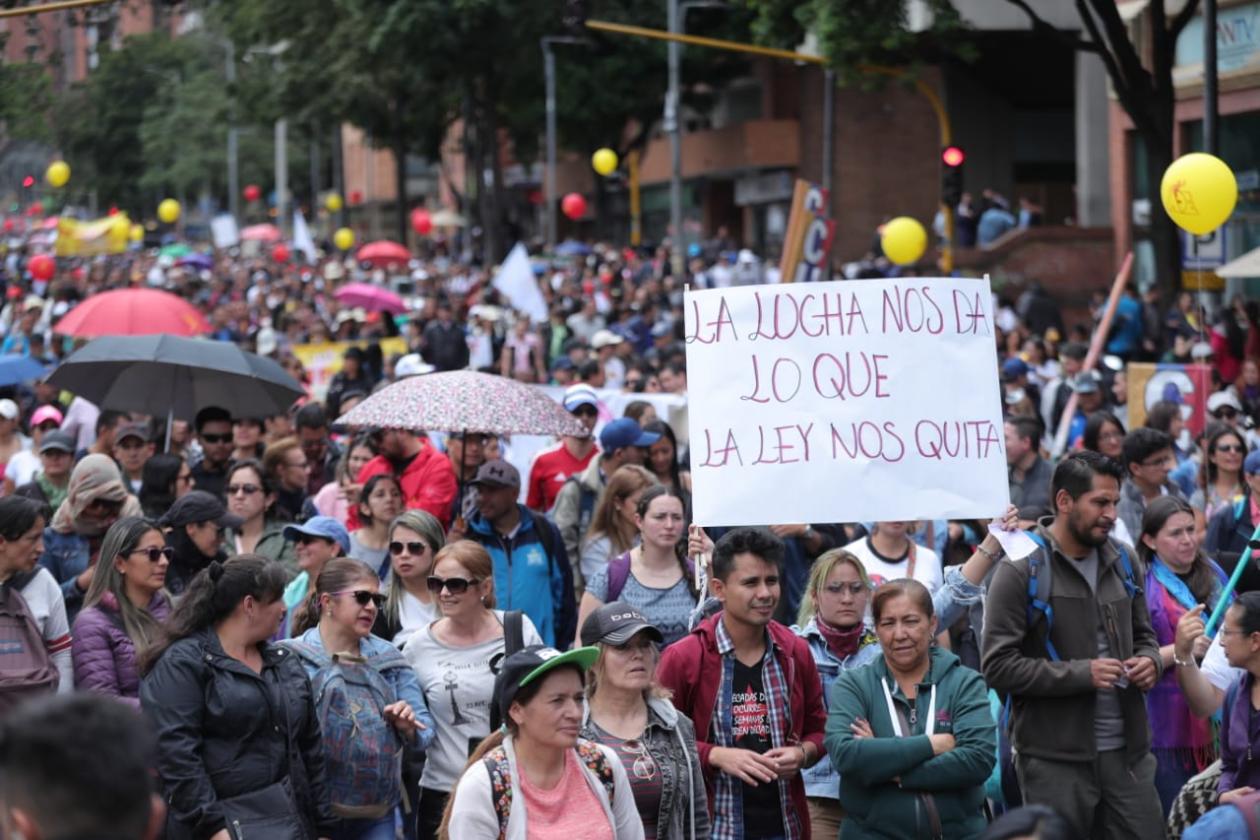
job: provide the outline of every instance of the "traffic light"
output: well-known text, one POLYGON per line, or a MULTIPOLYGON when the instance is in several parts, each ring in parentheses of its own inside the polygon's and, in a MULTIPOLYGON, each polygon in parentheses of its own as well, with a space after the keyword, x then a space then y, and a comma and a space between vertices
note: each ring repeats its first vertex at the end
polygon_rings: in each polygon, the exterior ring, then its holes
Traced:
POLYGON ((966 156, 964 150, 958 146, 951 145, 944 148, 941 154, 941 202, 951 208, 956 207, 961 200, 963 189, 963 166, 966 156))

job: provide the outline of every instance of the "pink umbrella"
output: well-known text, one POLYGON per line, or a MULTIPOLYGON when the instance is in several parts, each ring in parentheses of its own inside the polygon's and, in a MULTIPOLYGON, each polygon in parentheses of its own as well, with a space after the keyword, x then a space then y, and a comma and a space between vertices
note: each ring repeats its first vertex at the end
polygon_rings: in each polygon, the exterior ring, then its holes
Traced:
POLYGON ((469 371, 452 371, 405 378, 372 395, 337 420, 339 424, 360 428, 408 429, 415 431, 474 431, 498 434, 519 434, 588 436, 584 426, 540 388, 520 383, 504 377, 469 371))
POLYGON ((244 228, 240 234, 240 239, 248 241, 258 241, 266 243, 272 243, 279 242, 282 237, 282 233, 275 225, 269 224, 259 224, 244 228))
POLYGON ((344 304, 351 307, 359 307, 371 311, 385 311, 396 314, 406 311, 406 305, 398 295, 387 289, 367 283, 352 283, 341 287, 334 294, 335 299, 344 304))
POLYGON ((374 265, 405 264, 412 258, 410 251, 404 246, 396 242, 388 240, 382 240, 369 243, 360 248, 356 255, 357 261, 374 265))

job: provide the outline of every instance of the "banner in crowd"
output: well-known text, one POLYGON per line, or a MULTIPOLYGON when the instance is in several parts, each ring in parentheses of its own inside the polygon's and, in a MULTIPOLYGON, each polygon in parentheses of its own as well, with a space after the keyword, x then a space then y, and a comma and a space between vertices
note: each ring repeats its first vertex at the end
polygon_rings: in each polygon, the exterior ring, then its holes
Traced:
POLYGON ((1129 363, 1126 367, 1128 429, 1144 426, 1149 408, 1159 401, 1171 401, 1181 406, 1182 417, 1191 433, 1197 436, 1206 424, 1206 398, 1212 391, 1211 366, 1164 363, 1129 363))
MULTIPOLYGON (((371 342, 366 340, 356 341, 329 342, 293 345, 291 349, 293 354, 302 364, 308 374, 309 382, 309 390, 313 398, 323 401, 332 377, 341 370, 344 352, 353 345, 365 349, 371 342)), ((408 352, 405 340, 398 337, 377 340, 384 356, 403 355, 408 352)))
POLYGON ((825 279, 829 256, 834 237, 835 222, 829 218, 829 191, 818 185, 802 180, 796 180, 788 226, 785 236, 780 266, 781 283, 814 282, 825 279))
POLYGON ((729 288, 687 292, 685 305, 691 463, 695 519, 701 525, 741 525, 992 517, 1000 514, 1009 500, 990 286, 987 279, 905 278, 729 288))
POLYGON ((58 257, 83 257, 125 253, 128 247, 131 222, 125 214, 120 213, 90 221, 83 221, 62 217, 58 222, 58 233, 55 250, 58 257))

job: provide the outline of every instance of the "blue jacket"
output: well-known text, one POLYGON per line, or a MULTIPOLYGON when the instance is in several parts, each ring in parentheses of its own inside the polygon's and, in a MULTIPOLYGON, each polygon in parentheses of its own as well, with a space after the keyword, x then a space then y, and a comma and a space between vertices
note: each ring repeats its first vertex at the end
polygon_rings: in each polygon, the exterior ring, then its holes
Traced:
POLYGON ((50 571, 60 585, 65 602, 67 618, 72 625, 81 607, 86 593, 78 588, 75 580, 88 567, 90 560, 90 546, 87 539, 75 533, 59 533, 51 527, 46 527, 44 531, 44 552, 39 559, 39 563, 50 571))
POLYGON ((467 537, 481 544, 489 553, 493 563, 496 600, 498 609, 523 611, 534 624, 545 643, 562 650, 571 645, 576 633, 576 609, 572 572, 563 540, 556 526, 541 516, 536 515, 523 505, 518 505, 520 524, 511 539, 503 539, 479 512, 470 519, 467 537), (539 528, 547 528, 547 535, 540 533, 539 528))
MULTIPOLYGON (((387 668, 382 672, 394 690, 395 700, 405 701, 413 710, 416 722, 424 727, 417 731, 414 746, 420 750, 426 749, 436 737, 435 724, 426 704, 422 688, 414 669, 410 667, 387 668)), ((372 634, 360 641, 360 655, 367 658, 387 652, 394 653, 398 652, 391 643, 372 634)), ((318 627, 312 627, 296 640, 326 654, 318 627)), ((314 678, 319 669, 315 664, 299 656, 298 660, 302 663, 309 678, 314 678)))
POLYGON ((1142 306, 1140 301, 1128 294, 1123 294, 1118 302, 1115 313, 1115 321, 1111 330, 1111 338, 1106 344, 1106 352, 1117 354, 1128 354, 1140 348, 1143 335, 1142 306))

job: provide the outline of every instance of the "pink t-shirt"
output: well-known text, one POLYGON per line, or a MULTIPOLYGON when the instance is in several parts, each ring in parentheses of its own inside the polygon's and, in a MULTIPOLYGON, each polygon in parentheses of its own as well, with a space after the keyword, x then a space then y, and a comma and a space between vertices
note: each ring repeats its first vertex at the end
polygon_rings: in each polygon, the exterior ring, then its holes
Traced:
POLYGON ((598 798, 585 779, 576 750, 565 750, 565 769, 560 781, 552 790, 542 790, 530 784, 524 773, 520 773, 520 788, 525 800, 527 816, 527 840, 554 840, 558 838, 582 838, 586 840, 615 840, 614 831, 598 798))

